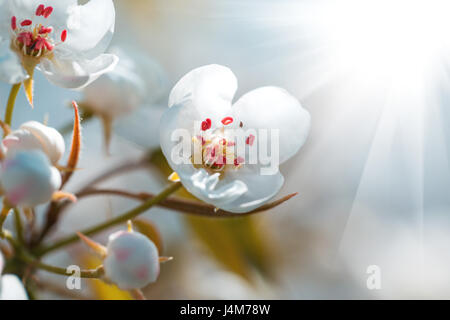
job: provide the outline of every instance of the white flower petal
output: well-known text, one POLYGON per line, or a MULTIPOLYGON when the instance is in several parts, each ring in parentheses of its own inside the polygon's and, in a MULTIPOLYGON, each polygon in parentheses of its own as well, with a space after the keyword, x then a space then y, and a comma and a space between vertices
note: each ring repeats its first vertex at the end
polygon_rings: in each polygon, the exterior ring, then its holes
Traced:
POLYGON ((259 207, 267 202, 277 194, 281 188, 284 182, 284 178, 279 171, 278 173, 271 175, 261 175, 259 167, 250 165, 245 165, 236 171, 231 170, 226 173, 223 184, 229 181, 238 181, 246 186, 247 191, 235 200, 223 204, 220 208, 232 212, 239 213, 243 213, 251 211, 259 207))
POLYGON ((52 59, 54 60, 43 59, 38 67, 44 74, 51 83, 65 88, 74 89, 79 89, 85 87, 103 74, 113 69, 119 60, 115 55, 107 54, 103 54, 91 60, 52 59))
POLYGON ((208 65, 193 70, 180 79, 171 91, 169 99, 169 107, 180 105, 194 107, 200 115, 196 120, 203 120, 210 117, 214 122, 220 120, 222 116, 230 110, 232 100, 237 89, 237 79, 231 70, 226 67, 218 65, 208 65))
POLYGON ((80 53, 86 58, 91 59, 105 52, 110 43, 114 32, 115 20, 115 8, 112 0, 91 0, 85 4, 77 6, 71 6, 69 13, 70 15, 67 21, 67 28, 68 34, 66 42, 60 45, 61 50, 80 53))
POLYGON ((28 76, 21 64, 20 60, 15 52, 10 49, 10 39, 4 40, 0 40, 0 81, 6 82, 12 84, 19 83, 28 78, 28 76))
POLYGON ((64 139, 60 133, 55 129, 51 127, 46 126, 38 122, 34 121, 30 121, 21 125, 20 129, 26 130, 30 132, 38 139, 41 144, 41 148, 47 155, 52 163, 52 164, 56 164, 61 158, 64 153, 65 149, 65 144, 64 139))
POLYGON ((56 26, 62 25, 67 19, 69 10, 72 7, 77 5, 78 0, 7 0, 10 8, 10 14, 11 14, 17 17, 19 21, 23 19, 29 19, 38 22, 43 21, 50 22, 51 25, 56 26), (35 15, 37 7, 42 4, 46 7, 50 6, 54 9, 50 17, 46 19, 42 17, 38 17, 35 15), (43 20, 37 21, 38 18, 43 20))
MULTIPOLYGON (((181 134, 185 133, 190 136, 184 138, 192 137, 192 132, 194 132, 194 127, 195 122, 199 117, 198 112, 190 106, 185 107, 181 104, 177 104, 164 112, 161 118, 159 130, 160 142, 162 151, 173 170, 177 171, 183 171, 192 172, 192 165, 190 164, 178 163, 174 157, 177 155, 177 146, 179 146, 180 141, 177 133, 181 134)), ((187 159, 190 158, 190 150, 184 150, 185 153, 181 156, 187 159)), ((187 143, 192 144, 190 139, 187 143)))
MULTIPOLYGON (((41 23, 44 25, 53 26, 55 35, 59 35, 63 30, 67 30, 68 34, 66 41, 58 46, 58 50, 73 56, 80 55, 84 58, 91 59, 104 52, 108 46, 113 35, 115 22, 115 10, 112 0, 90 0, 83 5, 78 5, 78 0, 9 0, 11 11, 19 20, 30 19, 35 23, 41 23), (35 14, 37 7, 41 4, 53 7, 53 12, 48 18, 38 17, 35 14)), ((59 41, 59 36, 55 40, 59 41)))
POLYGON ((1 284, 0 285, 1 290, 0 291, 0 300, 28 300, 28 297, 24 287, 20 279, 15 275, 9 274, 1 276, 0 280, 1 284))
POLYGON ((21 125, 19 129, 12 132, 3 139, 3 145, 6 149, 7 152, 15 152, 19 150, 41 150, 48 156, 52 164, 56 164, 60 159, 64 153, 65 149, 65 144, 62 135, 55 129, 44 125, 35 121, 30 121, 21 125))
POLYGON ((186 170, 181 170, 177 171, 183 185, 189 192, 198 198, 217 207, 222 209, 231 208, 229 204, 233 204, 249 190, 243 181, 230 179, 219 180, 219 173, 210 174, 203 169, 200 169, 193 172, 189 172, 186 170))
MULTIPOLYGON (((254 90, 241 97, 233 106, 233 115, 237 120, 242 121, 245 129, 279 129, 279 146, 280 164, 282 163, 297 153, 304 143, 308 135, 310 127, 310 114, 300 104, 296 98, 289 94, 286 90, 275 87, 263 87, 254 90)), ((267 136, 270 137, 270 131, 267 136)))

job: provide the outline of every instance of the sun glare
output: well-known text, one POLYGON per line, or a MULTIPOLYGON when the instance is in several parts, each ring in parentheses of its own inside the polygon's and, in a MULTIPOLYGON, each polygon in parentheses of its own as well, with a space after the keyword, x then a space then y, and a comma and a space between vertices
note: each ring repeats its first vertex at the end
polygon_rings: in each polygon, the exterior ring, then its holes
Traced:
POLYGON ((448 16, 450 5, 450 1, 442 0, 345 0, 333 2, 331 6, 324 6, 325 11, 317 21, 320 32, 329 43, 333 51, 336 65, 342 68, 377 76, 403 76, 407 78, 417 72, 426 72, 442 56, 446 53, 449 47, 449 38, 450 20, 448 16))

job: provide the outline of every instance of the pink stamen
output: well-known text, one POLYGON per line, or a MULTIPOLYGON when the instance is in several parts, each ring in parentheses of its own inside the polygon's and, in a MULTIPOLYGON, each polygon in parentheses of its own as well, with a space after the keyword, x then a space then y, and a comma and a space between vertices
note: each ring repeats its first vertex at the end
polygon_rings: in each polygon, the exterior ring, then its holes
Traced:
POLYGON ((16 30, 17 26, 17 19, 14 15, 11 19, 11 26, 12 30, 16 30))
POLYGON ((221 120, 221 121, 223 125, 227 125, 232 123, 233 122, 233 118, 231 117, 226 117, 221 120))
POLYGON ((48 8, 47 6, 44 10, 42 16, 43 14, 44 18, 48 18, 51 14, 53 11, 53 9, 50 5, 48 8))
POLYGON ((54 46, 50 44, 47 40, 44 39, 44 44, 46 48, 46 49, 50 51, 53 50, 54 46))
POLYGON ((252 146, 255 140, 255 136, 251 134, 247 137, 246 142, 246 144, 252 146))
POLYGON ((63 30, 61 34, 61 41, 64 42, 66 41, 67 37, 67 30, 63 30))
POLYGON ((244 162, 244 159, 242 157, 238 157, 234 159, 234 165, 237 166, 238 166, 244 162))
POLYGON ((32 42, 32 33, 30 32, 23 32, 19 34, 17 38, 18 41, 26 45, 26 46, 30 46, 32 42))
POLYGON ((234 146, 235 144, 235 142, 231 141, 230 140, 227 144, 227 146, 234 146))
POLYGON ((24 19, 21 23, 21 26, 28 26, 32 24, 32 21, 28 19, 25 20, 24 19))
POLYGON ((220 140, 220 143, 223 145, 227 145, 227 140, 224 138, 220 140))
POLYGON ((45 39, 41 38, 39 38, 36 40, 35 47, 34 45, 35 50, 41 50, 45 45, 45 41, 46 43, 45 39))
POLYGON ((43 4, 41 4, 37 7, 36 14, 35 12, 36 16, 40 16, 43 15, 43 14, 45 7, 43 4))
POLYGON ((52 32, 54 30, 50 27, 45 28, 43 25, 39 31, 39 34, 47 34, 52 32))
POLYGON ((203 136, 199 135, 198 134, 197 139, 200 140, 202 145, 205 145, 206 142, 203 136))
POLYGON ((213 159, 215 157, 216 153, 216 146, 213 148, 212 149, 210 153, 210 155, 213 159))

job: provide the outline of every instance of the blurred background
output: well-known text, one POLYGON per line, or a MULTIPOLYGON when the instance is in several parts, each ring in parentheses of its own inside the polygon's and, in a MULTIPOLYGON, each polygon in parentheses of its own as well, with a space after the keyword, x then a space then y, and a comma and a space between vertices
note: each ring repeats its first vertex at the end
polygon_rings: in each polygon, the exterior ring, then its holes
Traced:
MULTIPOLYGON (((214 63, 226 65, 234 71, 240 83, 236 98, 254 88, 267 85, 284 87, 299 99, 312 116, 312 128, 306 144, 298 154, 280 168, 287 181, 278 197, 295 192, 300 194, 275 209, 251 217, 227 219, 200 218, 156 208, 143 215, 159 228, 163 244, 163 255, 173 256, 174 260, 162 266, 160 279, 144 291, 148 299, 353 299, 450 298, 450 188, 449 154, 450 92, 448 54, 448 23, 443 15, 450 7, 445 1, 297 0, 115 0, 117 19, 113 45, 142 52, 156 62, 167 76, 168 90, 182 75, 199 66, 214 63), (381 289, 371 290, 367 287, 368 266, 377 265, 381 273, 381 289)), ((163 97, 142 116, 130 115, 114 132, 109 157, 104 152, 101 120, 95 119, 83 123, 83 149, 80 167, 68 185, 69 190, 76 190, 97 174, 130 159, 137 159, 152 149, 156 168, 137 170, 117 177, 101 185, 136 191, 157 192, 164 186, 167 173, 155 147, 158 140, 158 118, 167 103, 163 97)), ((41 74, 36 73, 35 108, 31 110, 22 93, 18 96, 13 123, 14 129, 27 120, 47 120, 50 126, 62 128, 72 121, 73 113, 68 102, 79 99, 81 94, 52 86, 41 74)), ((106 197, 92 197, 71 206, 48 241, 87 227, 135 206, 135 201, 106 197)), ((83 281, 82 292, 64 292, 65 278, 39 273, 40 280, 48 284, 37 298, 70 298, 129 299, 128 293, 95 281, 83 281)), ((48 256, 46 261, 62 266, 75 263, 87 268, 99 263, 79 244, 48 256)), ((1 83, 0 100, 6 101, 10 87, 1 83)), ((107 233, 95 238, 105 243, 107 233)))

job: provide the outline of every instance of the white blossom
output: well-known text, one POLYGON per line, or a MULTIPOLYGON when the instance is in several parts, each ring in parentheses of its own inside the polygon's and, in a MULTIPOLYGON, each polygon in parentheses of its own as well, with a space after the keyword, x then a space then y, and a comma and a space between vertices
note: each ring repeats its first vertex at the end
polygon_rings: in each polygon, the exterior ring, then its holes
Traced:
POLYGON ((117 56, 104 53, 113 35, 115 22, 115 10, 112 0, 91 0, 84 4, 78 4, 78 0, 0 0, 0 46, 2 54, 0 56, 0 80, 10 83, 18 83, 33 77, 33 71, 36 66, 43 72, 50 82, 62 87, 75 89, 83 87, 114 67, 117 62, 117 56))
POLYGON ((232 105, 232 101, 237 88, 237 79, 229 68, 218 65, 208 65, 194 70, 185 75, 173 88, 169 98, 169 108, 163 115, 160 125, 160 139, 162 150, 173 170, 177 172, 185 188, 195 196, 224 210, 239 213, 251 211, 271 199, 282 187, 284 180, 276 165, 273 174, 261 174, 262 164, 258 162, 254 164, 246 159, 248 154, 260 147, 258 140, 263 141, 264 137, 259 135, 262 130, 278 133, 278 139, 275 143, 277 154, 276 164, 281 164, 297 153, 306 140, 310 126, 310 115, 293 96, 283 89, 275 87, 264 87, 256 89, 246 94, 232 105), (187 162, 176 162, 173 154, 180 142, 171 135, 180 130, 188 131, 193 140, 187 142, 193 147, 182 151, 191 153, 184 155, 187 162), (230 133, 253 131, 237 142, 230 133), (234 151, 238 145, 243 145, 246 151, 245 158, 234 151), (202 161, 198 163, 194 161, 198 153, 202 161))

